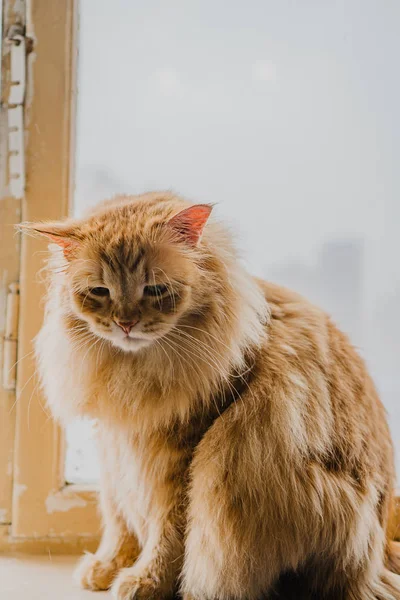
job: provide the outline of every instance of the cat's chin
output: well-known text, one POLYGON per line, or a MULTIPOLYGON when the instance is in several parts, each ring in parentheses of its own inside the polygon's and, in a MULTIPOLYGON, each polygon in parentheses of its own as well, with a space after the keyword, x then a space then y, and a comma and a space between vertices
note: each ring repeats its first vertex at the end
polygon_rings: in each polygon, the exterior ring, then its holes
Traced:
POLYGON ((151 345, 152 340, 140 338, 133 338, 127 336, 119 340, 113 339, 110 340, 113 345, 121 350, 134 353, 139 351, 151 345))

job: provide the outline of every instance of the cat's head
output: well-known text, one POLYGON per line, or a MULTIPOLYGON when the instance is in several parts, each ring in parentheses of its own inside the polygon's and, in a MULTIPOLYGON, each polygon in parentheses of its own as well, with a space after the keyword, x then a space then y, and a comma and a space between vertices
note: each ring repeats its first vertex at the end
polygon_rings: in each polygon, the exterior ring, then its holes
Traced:
POLYGON ((46 236, 54 245, 56 270, 61 271, 62 285, 58 288, 65 297, 61 301, 73 317, 85 322, 96 336, 107 339, 115 346, 125 351, 136 352, 168 334, 186 312, 195 309, 199 302, 199 294, 206 293, 201 284, 202 263, 206 254, 202 242, 203 231, 211 212, 211 206, 202 204, 190 206, 181 200, 168 197, 148 199, 127 198, 106 204, 86 219, 51 223, 29 223, 21 225, 21 229, 46 236))

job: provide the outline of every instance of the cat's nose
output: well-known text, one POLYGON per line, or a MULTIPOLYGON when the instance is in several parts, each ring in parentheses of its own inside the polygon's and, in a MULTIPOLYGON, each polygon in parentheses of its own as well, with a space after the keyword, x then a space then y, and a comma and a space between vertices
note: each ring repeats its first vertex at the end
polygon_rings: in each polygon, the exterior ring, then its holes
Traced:
POLYGON ((139 319, 134 319, 136 320, 126 321, 115 320, 115 323, 128 335, 133 327, 138 323, 139 319))

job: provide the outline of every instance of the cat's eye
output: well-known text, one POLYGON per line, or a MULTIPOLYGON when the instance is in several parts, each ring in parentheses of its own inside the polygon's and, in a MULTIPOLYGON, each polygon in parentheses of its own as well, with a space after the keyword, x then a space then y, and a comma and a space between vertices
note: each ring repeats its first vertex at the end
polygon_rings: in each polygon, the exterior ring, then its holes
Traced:
POLYGON ((157 284, 159 285, 146 285, 144 288, 144 294, 148 296, 155 296, 157 297, 163 295, 167 290, 167 286, 162 284, 157 284))
POLYGON ((109 296, 109 289, 105 287, 99 287, 101 286, 93 288, 90 289, 90 293, 96 296, 103 297, 109 296))

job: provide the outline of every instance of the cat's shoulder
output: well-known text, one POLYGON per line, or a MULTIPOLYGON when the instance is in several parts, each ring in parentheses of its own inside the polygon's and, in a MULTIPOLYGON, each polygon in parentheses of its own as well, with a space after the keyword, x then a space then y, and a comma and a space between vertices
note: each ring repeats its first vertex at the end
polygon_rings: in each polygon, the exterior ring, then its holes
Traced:
POLYGON ((308 299, 297 292, 284 286, 268 281, 256 278, 257 283, 261 288, 268 303, 272 317, 278 318, 283 315, 292 316, 297 316, 312 317, 315 319, 320 319, 325 320, 328 316, 323 309, 314 304, 308 299))
POLYGON ((270 319, 268 325, 269 332, 267 350, 268 356, 272 355, 278 363, 277 356, 285 356, 288 352, 301 357, 302 361, 313 363, 318 359, 325 364, 331 364, 332 360, 345 361, 351 364, 353 370, 365 375, 365 367, 362 359, 346 333, 339 328, 330 315, 321 308, 295 291, 274 283, 257 279, 258 283, 263 291, 269 306, 270 319))

